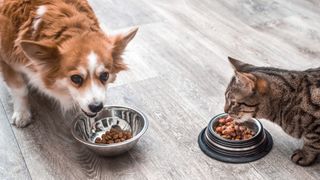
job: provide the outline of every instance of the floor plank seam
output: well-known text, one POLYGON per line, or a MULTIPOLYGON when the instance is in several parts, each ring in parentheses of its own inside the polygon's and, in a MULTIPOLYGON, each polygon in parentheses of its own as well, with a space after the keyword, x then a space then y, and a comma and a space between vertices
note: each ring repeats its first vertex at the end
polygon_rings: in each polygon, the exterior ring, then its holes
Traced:
POLYGON ((266 178, 265 178, 263 174, 260 173, 258 169, 255 169, 257 168, 253 165, 255 164, 250 163, 250 165, 257 173, 258 174, 264 179, 268 179, 266 178))
POLYGON ((21 150, 20 144, 19 143, 16 137, 15 133, 12 128, 12 125, 9 119, 9 117, 6 110, 5 109, 4 105, 3 104, 2 100, 0 100, 1 105, 4 110, 5 114, 6 117, 9 124, 10 124, 11 130, 14 136, 14 138, 16 142, 18 147, 24 163, 27 171, 30 178, 31 179, 32 179, 31 174, 28 167, 24 156, 21 150))

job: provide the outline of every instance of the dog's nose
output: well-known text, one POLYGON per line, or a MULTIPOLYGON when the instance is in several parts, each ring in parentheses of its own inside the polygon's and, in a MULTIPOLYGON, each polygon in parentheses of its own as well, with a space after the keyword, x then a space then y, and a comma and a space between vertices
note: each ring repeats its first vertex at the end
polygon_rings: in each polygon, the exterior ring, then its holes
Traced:
POLYGON ((88 106, 90 110, 90 111, 95 113, 100 111, 103 107, 103 103, 102 102, 99 102, 95 103, 88 104, 90 105, 88 106))

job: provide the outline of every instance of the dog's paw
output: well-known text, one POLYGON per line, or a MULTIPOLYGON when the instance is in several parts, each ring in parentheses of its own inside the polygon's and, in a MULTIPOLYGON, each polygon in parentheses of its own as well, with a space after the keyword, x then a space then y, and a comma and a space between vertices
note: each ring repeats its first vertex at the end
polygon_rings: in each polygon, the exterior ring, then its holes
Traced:
POLYGON ((306 166, 310 165, 315 161, 316 157, 317 156, 313 153, 308 153, 307 151, 299 149, 297 149, 293 154, 291 157, 291 160, 295 163, 302 166, 306 166))
POLYGON ((12 117, 13 123, 16 127, 21 128, 25 127, 29 124, 31 123, 31 112, 27 110, 23 111, 16 111, 14 112, 12 117))

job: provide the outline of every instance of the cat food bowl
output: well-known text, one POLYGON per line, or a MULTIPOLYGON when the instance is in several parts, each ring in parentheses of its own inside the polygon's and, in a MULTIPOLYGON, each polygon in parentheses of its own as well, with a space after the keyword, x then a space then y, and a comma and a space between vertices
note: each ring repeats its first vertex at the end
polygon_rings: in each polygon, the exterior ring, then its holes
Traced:
POLYGON ((210 157, 220 161, 232 163, 242 163, 251 162, 259 159, 263 157, 270 152, 272 148, 273 142, 271 135, 264 129, 262 125, 258 120, 253 118, 241 124, 251 130, 244 137, 237 137, 237 140, 228 138, 222 137, 220 133, 216 132, 216 128, 221 125, 219 125, 219 120, 228 116, 228 114, 224 113, 213 117, 209 123, 207 128, 203 129, 199 135, 198 140, 200 148, 204 153, 210 157))
POLYGON ((115 156, 123 153, 131 149, 138 141, 141 137, 146 131, 148 127, 148 121, 146 117, 140 112, 132 108, 121 106, 105 106, 101 112, 95 117, 91 118, 81 114, 74 120, 72 130, 71 129, 72 134, 76 140, 98 154, 104 156, 115 156), (118 142, 110 144, 97 143, 97 138, 101 138, 103 134, 104 134, 112 129, 117 129, 122 130, 126 132, 130 132, 130 139, 123 140, 122 142, 118 142))

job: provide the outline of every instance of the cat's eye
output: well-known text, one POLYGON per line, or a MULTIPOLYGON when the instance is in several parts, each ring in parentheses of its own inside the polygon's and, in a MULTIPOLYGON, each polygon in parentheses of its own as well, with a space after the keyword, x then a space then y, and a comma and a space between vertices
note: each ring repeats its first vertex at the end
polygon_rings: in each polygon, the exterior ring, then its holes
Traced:
POLYGON ((71 77, 71 81, 76 84, 79 85, 81 85, 83 82, 83 78, 79 75, 72 75, 71 77))
POLYGON ((108 72, 104 72, 100 74, 99 78, 102 82, 106 82, 107 81, 109 77, 109 73, 108 72))

